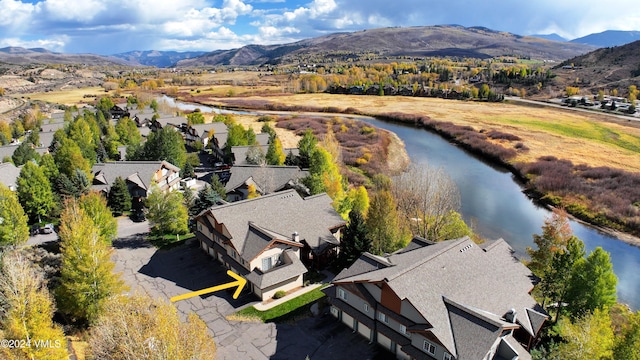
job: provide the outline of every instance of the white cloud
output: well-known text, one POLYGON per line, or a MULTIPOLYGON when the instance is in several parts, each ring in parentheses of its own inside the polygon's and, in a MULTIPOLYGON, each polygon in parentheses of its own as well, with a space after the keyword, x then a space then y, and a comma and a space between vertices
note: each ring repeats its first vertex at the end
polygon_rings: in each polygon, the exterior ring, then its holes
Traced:
POLYGON ((32 14, 36 11, 36 7, 32 4, 11 0, 0 0, 0 29, 5 28, 12 28, 14 29, 28 24, 32 18, 32 14))
POLYGON ((80 23, 90 23, 94 17, 108 9, 112 9, 106 5, 104 1, 94 0, 45 0, 43 10, 46 12, 47 20, 51 20, 72 21, 80 23))
POLYGON ((18 38, 6 38, 0 39, 0 47, 6 47, 10 46, 12 47, 35 48, 44 48, 56 52, 62 52, 66 44, 69 40, 67 37, 63 36, 62 37, 46 39, 30 40, 25 40, 18 38))

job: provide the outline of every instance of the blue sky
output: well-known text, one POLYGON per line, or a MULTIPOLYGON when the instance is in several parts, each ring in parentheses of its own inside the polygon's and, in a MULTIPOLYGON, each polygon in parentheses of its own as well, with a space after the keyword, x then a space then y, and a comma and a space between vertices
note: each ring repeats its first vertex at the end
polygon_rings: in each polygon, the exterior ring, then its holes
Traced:
POLYGON ((555 32, 570 39, 605 30, 640 30, 640 7, 636 1, 622 0, 612 3, 588 0, 539 0, 526 2, 509 0, 294 0, 13 0, 0 0, 0 46, 42 47, 56 52, 112 54, 134 50, 196 50, 209 51, 235 48, 250 44, 266 44, 285 43, 335 32, 359 30, 378 27, 453 24, 468 26, 480 26, 524 35, 555 32))

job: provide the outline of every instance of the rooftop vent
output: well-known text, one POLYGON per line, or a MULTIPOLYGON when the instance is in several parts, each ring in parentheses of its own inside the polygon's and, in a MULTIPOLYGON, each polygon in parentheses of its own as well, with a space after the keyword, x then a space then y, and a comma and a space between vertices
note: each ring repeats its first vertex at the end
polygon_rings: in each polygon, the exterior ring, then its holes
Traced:
POLYGON ((464 252, 468 250, 472 247, 473 247, 473 244, 468 244, 470 245, 467 245, 461 249, 460 250, 461 253, 464 252))

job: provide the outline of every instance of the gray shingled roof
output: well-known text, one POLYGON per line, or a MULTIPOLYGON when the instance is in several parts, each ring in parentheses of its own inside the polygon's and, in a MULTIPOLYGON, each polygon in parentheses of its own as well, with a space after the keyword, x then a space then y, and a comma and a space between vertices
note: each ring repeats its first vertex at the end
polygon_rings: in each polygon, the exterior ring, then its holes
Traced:
MULTIPOLYGON (((194 129, 199 137, 203 137, 205 133, 207 133, 212 130, 214 131, 214 134, 228 133, 228 130, 226 124, 219 122, 213 122, 211 123, 201 124, 197 124, 191 125, 191 128, 194 129)), ((220 145, 224 147, 224 144, 220 145)))
POLYGON ((0 163, 0 182, 9 188, 14 191, 17 189, 17 179, 20 174, 21 168, 16 167, 13 163, 0 163))
POLYGON ((247 280, 262 289, 272 286, 305 273, 308 271, 299 258, 294 254, 292 250, 285 250, 282 255, 284 264, 273 268, 268 271, 263 273, 256 268, 252 272, 245 276, 247 280))
POLYGON ((326 194, 322 194, 302 199, 294 189, 219 206, 211 208, 200 216, 212 215, 218 223, 224 224, 231 236, 231 241, 235 249, 240 252, 244 249, 250 227, 247 225, 251 222, 263 229, 267 229, 276 233, 286 235, 290 241, 292 234, 297 231, 301 240, 305 240, 314 251, 319 252, 331 244, 338 244, 338 240, 333 235, 330 229, 346 225, 344 221, 331 205, 332 201, 326 194))
POLYGON ((503 240, 492 243, 488 250, 482 249, 466 237, 459 239, 442 242, 405 252, 401 251, 384 257, 393 265, 347 277, 341 273, 337 283, 360 282, 378 282, 385 281, 401 299, 407 299, 433 326, 432 332, 452 354, 456 355, 456 345, 444 297, 470 308, 480 309, 501 319, 511 308, 516 309, 518 322, 529 334, 535 334, 528 315, 538 304, 528 293, 533 287, 531 271, 514 257, 511 247, 503 240))
POLYGON ((300 179, 309 175, 308 171, 301 170, 296 166, 269 166, 247 165, 235 165, 230 170, 231 175, 225 187, 228 192, 236 189, 248 183, 250 179, 257 187, 261 193, 271 193, 282 189, 292 180, 300 179))
POLYGON ((93 166, 92 171, 94 175, 94 183, 98 180, 102 184, 93 184, 92 188, 98 190, 108 190, 117 177, 136 183, 140 187, 148 190, 151 184, 152 179, 156 171, 163 165, 176 171, 179 171, 179 168, 165 161, 120 161, 116 162, 98 163, 93 166))
POLYGON ((20 144, 13 144, 15 145, 10 145, 0 146, 0 161, 6 157, 12 157, 13 154, 17 148, 20 144))

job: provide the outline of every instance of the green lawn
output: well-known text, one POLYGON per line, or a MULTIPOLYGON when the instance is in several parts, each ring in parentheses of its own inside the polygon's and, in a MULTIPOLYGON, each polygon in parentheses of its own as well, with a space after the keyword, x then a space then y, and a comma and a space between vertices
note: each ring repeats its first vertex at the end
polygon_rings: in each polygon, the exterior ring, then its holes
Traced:
POLYGON ((259 311, 252 306, 239 311, 234 314, 241 318, 258 318, 265 322, 270 322, 281 321, 299 315, 308 310, 311 304, 326 296, 321 290, 325 286, 322 286, 279 305, 265 311, 259 311))
POLYGON ((158 248, 172 247, 181 244, 195 236, 193 233, 188 233, 188 234, 176 236, 175 234, 157 235, 149 234, 147 238, 151 244, 158 248))

